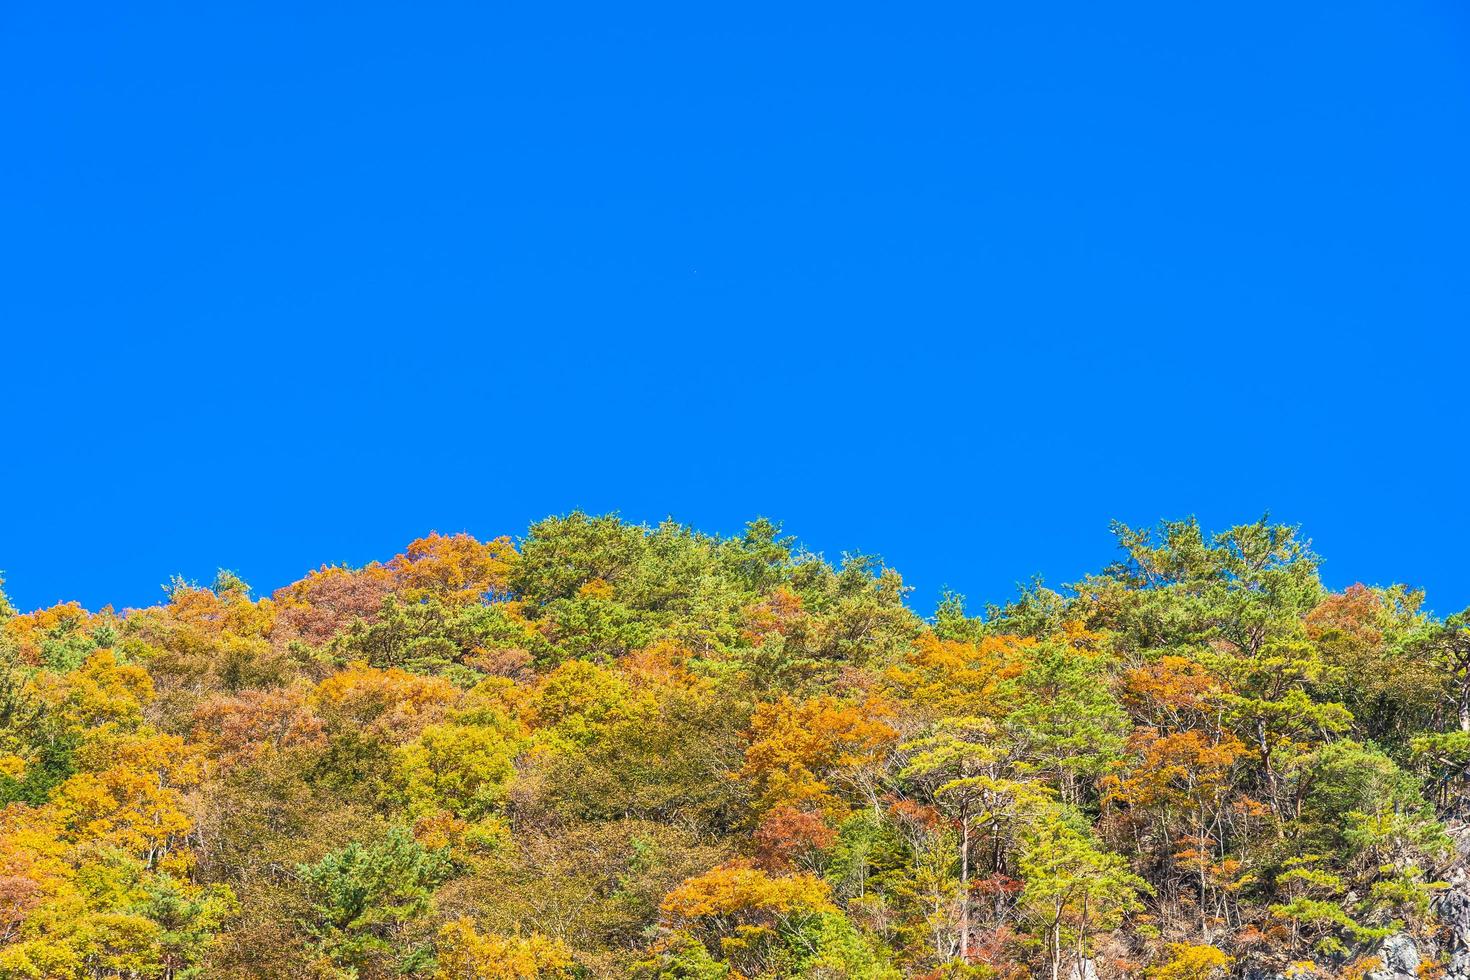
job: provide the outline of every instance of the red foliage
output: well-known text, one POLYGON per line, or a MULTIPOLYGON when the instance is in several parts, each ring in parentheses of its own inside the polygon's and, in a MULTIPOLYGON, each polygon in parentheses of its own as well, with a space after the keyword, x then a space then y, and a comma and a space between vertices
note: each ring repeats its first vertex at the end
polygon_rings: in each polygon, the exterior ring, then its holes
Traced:
POLYGON ((194 737, 210 744, 218 763, 226 768, 257 761, 269 753, 300 746, 319 746, 324 744, 323 724, 311 708, 303 691, 292 687, 266 691, 249 691, 234 697, 213 699, 199 708, 194 715, 196 726, 194 737))
POLYGON ((298 639, 314 646, 324 643, 359 617, 370 622, 376 617, 384 599, 395 585, 394 577, 385 567, 375 563, 360 569, 324 566, 301 580, 276 592, 273 597, 279 608, 275 636, 285 640, 298 639))
POLYGON ((782 805, 774 808, 767 814, 754 834, 756 865, 764 869, 776 871, 785 870, 800 863, 814 852, 825 850, 834 842, 836 834, 819 812, 797 810, 790 806, 782 805))

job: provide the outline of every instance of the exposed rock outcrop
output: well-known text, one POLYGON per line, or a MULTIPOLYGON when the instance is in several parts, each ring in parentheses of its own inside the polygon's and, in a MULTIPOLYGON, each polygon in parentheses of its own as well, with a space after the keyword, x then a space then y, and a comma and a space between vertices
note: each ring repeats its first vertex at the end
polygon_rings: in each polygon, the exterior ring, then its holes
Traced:
POLYGON ((1385 938, 1376 954, 1382 962, 1382 966, 1366 974, 1366 980, 1417 980, 1421 958, 1419 950, 1413 938, 1404 932, 1385 938))

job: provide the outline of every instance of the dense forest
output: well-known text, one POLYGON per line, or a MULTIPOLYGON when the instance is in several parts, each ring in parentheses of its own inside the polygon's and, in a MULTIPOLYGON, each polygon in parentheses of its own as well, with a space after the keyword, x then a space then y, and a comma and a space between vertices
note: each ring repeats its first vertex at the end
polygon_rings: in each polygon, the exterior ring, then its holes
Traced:
POLYGON ((0 599, 0 978, 423 978, 427 980, 843 978, 1460 978, 1470 977, 1470 886, 1461 845, 1470 758, 1470 630, 1463 615, 1438 619, 1407 586, 1324 588, 1315 555, 1296 529, 1263 521, 1209 535, 1194 520, 1115 530, 1119 551, 1103 570, 1063 589, 1031 584, 1006 605, 971 608, 953 594, 927 619, 910 608, 901 575, 867 555, 829 563, 760 519, 732 538, 577 513, 536 523, 521 539, 430 534, 381 564, 321 567, 266 598, 228 571, 206 586, 175 580, 153 608, 89 611, 72 602, 27 613, 0 599))

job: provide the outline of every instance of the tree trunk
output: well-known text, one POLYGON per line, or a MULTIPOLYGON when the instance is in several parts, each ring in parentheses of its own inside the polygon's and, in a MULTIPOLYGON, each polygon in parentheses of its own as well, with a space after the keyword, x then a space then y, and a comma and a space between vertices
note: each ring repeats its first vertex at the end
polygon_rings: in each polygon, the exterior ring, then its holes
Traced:
POLYGON ((969 886, 970 834, 970 816, 967 811, 961 818, 962 835, 961 846, 960 915, 960 931, 959 956, 962 961, 968 962, 968 955, 970 932, 970 890, 969 886))

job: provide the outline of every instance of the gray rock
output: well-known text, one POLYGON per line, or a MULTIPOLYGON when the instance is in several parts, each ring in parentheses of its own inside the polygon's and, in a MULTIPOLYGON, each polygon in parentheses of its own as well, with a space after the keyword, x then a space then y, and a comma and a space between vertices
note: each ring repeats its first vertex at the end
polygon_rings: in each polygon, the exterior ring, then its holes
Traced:
POLYGON ((1365 980, 1415 980, 1420 962, 1420 954, 1412 937, 1402 932, 1385 938, 1380 946, 1377 955, 1382 961, 1382 966, 1365 974, 1365 980))
POLYGON ((1420 954, 1412 937, 1404 933, 1399 933, 1386 938, 1381 945, 1379 955, 1386 968, 1394 972, 1414 976, 1420 964, 1420 954))
POLYGON ((1463 873, 1454 876, 1450 882, 1451 886, 1438 897, 1436 904, 1436 912, 1441 922, 1450 929, 1453 935, 1451 949, 1470 949, 1470 890, 1466 890, 1470 883, 1464 880, 1463 873))

